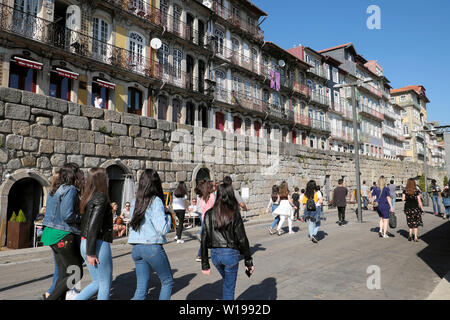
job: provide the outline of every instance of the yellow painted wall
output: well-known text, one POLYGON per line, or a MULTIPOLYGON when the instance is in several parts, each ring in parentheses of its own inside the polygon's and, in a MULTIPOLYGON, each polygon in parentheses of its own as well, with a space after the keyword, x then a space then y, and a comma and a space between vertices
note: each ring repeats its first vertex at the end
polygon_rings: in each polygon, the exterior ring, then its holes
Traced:
POLYGON ((78 95, 78 99, 77 103, 80 104, 85 105, 90 105, 90 103, 88 104, 87 98, 88 94, 87 87, 86 88, 81 88, 82 83, 87 86, 87 78, 85 75, 80 75, 78 80, 79 82, 78 95))
POLYGON ((114 102, 115 106, 115 110, 120 112, 124 112, 127 104, 127 96, 125 91, 125 87, 120 85, 116 85, 115 88, 115 98, 114 102))
POLYGON ((116 36, 115 34, 116 44, 114 44, 118 47, 125 49, 127 48, 126 33, 126 29, 122 27, 118 26, 116 26, 116 36))

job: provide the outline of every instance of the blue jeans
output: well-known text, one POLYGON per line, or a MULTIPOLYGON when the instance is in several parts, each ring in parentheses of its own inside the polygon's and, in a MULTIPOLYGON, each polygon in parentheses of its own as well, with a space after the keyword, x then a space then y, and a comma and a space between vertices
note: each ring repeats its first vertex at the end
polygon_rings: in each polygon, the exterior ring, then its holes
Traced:
POLYGON ((315 212, 311 211, 305 211, 305 214, 306 218, 312 218, 316 221, 313 222, 312 219, 308 219, 308 223, 309 233, 310 238, 314 237, 316 236, 321 225, 321 223, 319 217, 320 212, 320 208, 318 205, 315 212))
POLYGON ((433 205, 433 209, 434 213, 439 213, 440 215, 441 211, 441 210, 439 202, 439 196, 437 195, 433 195, 432 198, 433 205))
POLYGON ((53 291, 55 287, 58 277, 58 268, 56 260, 56 257, 54 253, 53 252, 54 266, 54 275, 53 275, 51 287, 47 290, 47 293, 51 294, 53 291))
POLYGON ((396 198, 391 198, 392 207, 395 213, 396 205, 396 198))
POLYGON ((324 213, 323 206, 319 206, 318 208, 319 212, 319 219, 322 220, 326 220, 324 213))
POLYGON ((87 261, 86 248, 86 239, 82 239, 80 248, 82 257, 85 261, 91 276, 92 282, 80 292, 80 294, 76 296, 76 300, 89 300, 93 295, 97 294, 97 300, 109 300, 111 284, 112 282, 112 273, 113 269, 112 258, 110 243, 101 240, 97 240, 96 249, 96 255, 99 261, 99 264, 95 266, 91 266, 87 261))
POLYGON ((445 215, 448 217, 450 217, 450 207, 445 207, 445 215))
POLYGON ((272 230, 273 229, 276 227, 280 220, 280 216, 276 216, 271 226, 272 230))
POLYGON ((362 198, 363 204, 363 208, 368 208, 369 202, 368 197, 364 196, 362 198))
MULTIPOLYGON (((201 223, 201 227, 199 235, 201 240, 201 236, 203 228, 203 220, 200 214, 201 223)), ((201 244, 198 251, 197 257, 201 257, 201 244)))
POLYGON ((137 285, 133 300, 145 300, 148 290, 148 286, 150 278, 150 266, 157 274, 161 283, 161 292, 160 290, 159 300, 170 300, 172 290, 174 282, 170 264, 164 249, 162 245, 158 244, 134 244, 132 251, 132 255, 136 268, 137 285))
POLYGON ((217 269, 221 276, 223 280, 223 289, 222 294, 223 296, 222 300, 234 300, 236 282, 239 264, 239 252, 236 250, 228 248, 211 248, 211 260, 217 269))

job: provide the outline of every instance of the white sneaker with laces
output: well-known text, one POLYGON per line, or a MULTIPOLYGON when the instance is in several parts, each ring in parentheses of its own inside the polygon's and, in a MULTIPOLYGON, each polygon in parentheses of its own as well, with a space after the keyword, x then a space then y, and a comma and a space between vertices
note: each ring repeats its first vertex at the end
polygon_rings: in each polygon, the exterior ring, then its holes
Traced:
POLYGON ((178 241, 177 239, 177 244, 181 244, 184 243, 184 240, 179 239, 178 241))
POLYGON ((382 236, 384 237, 383 238, 387 239, 385 238, 391 238, 386 234, 382 236))
POLYGON ((80 292, 74 288, 72 289, 67 291, 66 294, 66 300, 75 300, 75 299, 80 292))

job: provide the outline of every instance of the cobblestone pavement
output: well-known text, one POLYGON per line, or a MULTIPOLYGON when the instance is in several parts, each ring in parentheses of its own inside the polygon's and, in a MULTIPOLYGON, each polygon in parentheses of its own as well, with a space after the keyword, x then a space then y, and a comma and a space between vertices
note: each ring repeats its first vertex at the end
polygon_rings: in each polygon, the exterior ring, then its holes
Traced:
MULTIPOLYGON (((294 222, 295 234, 269 235, 267 228, 271 222, 270 217, 247 223, 246 228, 255 264, 255 274, 249 280, 244 272, 243 260, 241 261, 236 290, 236 298, 242 300, 294 299, 299 300, 332 299, 426 299, 450 269, 450 223, 429 213, 424 215, 424 228, 419 229, 420 243, 407 242, 408 230, 404 213, 398 212, 398 227, 389 231, 396 237, 384 239, 378 237, 378 216, 372 211, 363 211, 365 223, 358 224, 354 213, 347 212, 348 225, 340 227, 336 224, 337 214, 335 210, 330 210, 319 232, 319 244, 313 244, 307 237, 307 223, 294 222), (367 273, 368 266, 380 267, 381 289, 368 290, 367 281, 372 274, 367 273)), ((53 269, 52 255, 48 248, 28 249, 22 254, 10 251, 0 252, 0 299, 36 299, 50 286, 53 269)), ((222 281, 214 267, 209 277, 202 275, 199 262, 194 261, 200 242, 196 239, 197 228, 186 231, 184 245, 172 242, 174 234, 167 236, 172 241, 165 246, 173 271, 175 282, 172 299, 181 300, 209 300, 220 299, 222 281)), ((118 239, 113 246, 113 266, 114 270, 111 299, 130 299, 134 293, 136 281, 130 246, 126 244, 126 239, 118 239)), ((152 274, 148 299, 157 299, 161 287, 156 274, 152 274)), ((91 280, 86 268, 82 283, 83 288, 91 280)), ((287 232, 287 222, 283 229, 287 232)))

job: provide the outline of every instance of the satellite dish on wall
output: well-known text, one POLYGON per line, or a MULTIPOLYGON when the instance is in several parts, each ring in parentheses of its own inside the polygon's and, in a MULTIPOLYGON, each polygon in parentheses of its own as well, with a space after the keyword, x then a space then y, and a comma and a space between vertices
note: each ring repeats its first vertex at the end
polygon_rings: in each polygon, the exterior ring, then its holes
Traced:
POLYGON ((283 68, 286 64, 284 60, 279 60, 278 62, 279 66, 283 68))
POLYGON ((203 5, 210 9, 211 9, 212 5, 212 2, 209 0, 205 0, 204 2, 203 0, 203 5))
POLYGON ((158 38, 153 38, 150 43, 151 47, 152 48, 156 50, 160 49, 162 45, 162 41, 158 38))

